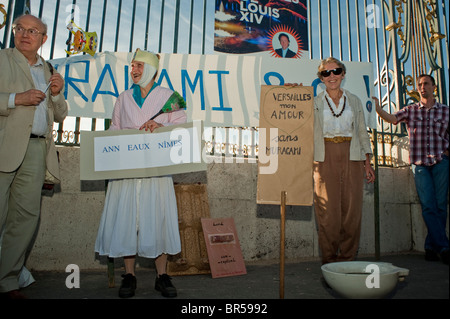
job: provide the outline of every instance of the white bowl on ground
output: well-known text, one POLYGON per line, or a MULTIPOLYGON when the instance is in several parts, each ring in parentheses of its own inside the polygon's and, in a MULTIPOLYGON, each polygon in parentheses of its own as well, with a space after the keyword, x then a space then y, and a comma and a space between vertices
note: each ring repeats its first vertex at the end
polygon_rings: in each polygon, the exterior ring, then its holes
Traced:
POLYGON ((403 280, 409 273, 408 269, 397 267, 389 263, 381 262, 359 261, 350 261, 346 262, 339 262, 324 264, 321 268, 324 279, 331 288, 343 297, 353 299, 376 299, 383 298, 390 294, 396 287, 398 282, 403 280))

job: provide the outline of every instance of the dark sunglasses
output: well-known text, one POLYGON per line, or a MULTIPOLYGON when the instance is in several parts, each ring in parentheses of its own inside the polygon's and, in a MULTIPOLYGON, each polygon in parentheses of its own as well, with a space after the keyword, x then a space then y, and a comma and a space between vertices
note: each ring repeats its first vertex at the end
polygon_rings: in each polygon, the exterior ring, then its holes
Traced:
POLYGON ((332 72, 335 75, 339 75, 343 72, 343 68, 335 68, 337 69, 327 70, 322 71, 319 73, 323 76, 321 77, 327 77, 331 75, 332 72))

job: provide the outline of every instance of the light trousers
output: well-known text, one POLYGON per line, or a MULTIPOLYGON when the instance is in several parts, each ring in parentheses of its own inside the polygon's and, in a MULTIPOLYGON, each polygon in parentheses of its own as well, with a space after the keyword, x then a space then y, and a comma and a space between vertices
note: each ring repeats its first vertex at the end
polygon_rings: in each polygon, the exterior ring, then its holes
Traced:
POLYGON ((41 192, 45 177, 46 163, 45 165, 46 153, 46 144, 44 139, 40 138, 30 138, 29 144, 22 164, 16 171, 7 173, 0 171, 0 231, 3 231, 3 236, 1 244, 0 267, 0 292, 7 292, 13 290, 19 289, 18 278, 24 263, 27 249, 33 237, 40 216, 41 196, 41 192))
POLYGON ((350 142, 337 143, 325 142, 325 162, 314 162, 314 204, 316 220, 318 227, 318 240, 323 264, 340 261, 350 261, 355 259, 358 250, 361 226, 364 174, 364 161, 350 161, 349 157, 350 151, 350 142))

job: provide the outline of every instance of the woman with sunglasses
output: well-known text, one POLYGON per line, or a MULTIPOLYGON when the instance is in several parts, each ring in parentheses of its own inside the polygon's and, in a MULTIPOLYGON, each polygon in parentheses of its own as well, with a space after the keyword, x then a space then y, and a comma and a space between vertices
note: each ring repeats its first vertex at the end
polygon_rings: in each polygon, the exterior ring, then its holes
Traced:
POLYGON ((314 198, 315 211, 318 228, 319 245, 321 250, 323 264, 333 262, 354 260, 358 252, 360 234, 363 198, 363 182, 365 176, 368 183, 374 182, 375 175, 370 163, 370 157, 372 153, 370 141, 365 122, 363 109, 361 101, 358 97, 348 91, 340 88, 346 74, 345 65, 337 59, 330 57, 322 61, 318 69, 318 76, 327 89, 315 97, 314 106, 314 198))

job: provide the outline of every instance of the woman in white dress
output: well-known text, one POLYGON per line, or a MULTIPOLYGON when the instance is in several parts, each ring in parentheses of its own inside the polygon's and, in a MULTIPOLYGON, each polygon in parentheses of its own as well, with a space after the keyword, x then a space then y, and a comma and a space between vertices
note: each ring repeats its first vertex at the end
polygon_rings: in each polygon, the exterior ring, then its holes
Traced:
MULTIPOLYGON (((166 297, 175 297, 177 293, 166 272, 167 256, 181 252, 181 246, 178 225, 178 217, 177 206, 173 183, 171 175, 161 177, 120 179, 109 182, 102 216, 95 245, 95 251, 102 255, 124 258, 125 272, 119 292, 120 297, 125 298, 134 296, 136 287, 135 266, 136 255, 148 258, 156 258, 155 262, 157 274, 154 287, 166 297)), ((186 122, 185 101, 178 93, 171 90, 157 85, 155 81, 159 66, 159 57, 153 53, 137 49, 131 63, 131 78, 136 85, 120 94, 115 104, 110 130, 139 129, 153 132, 155 128, 186 122)))

